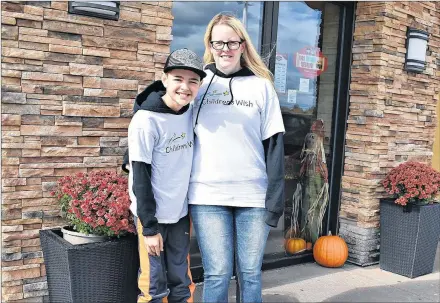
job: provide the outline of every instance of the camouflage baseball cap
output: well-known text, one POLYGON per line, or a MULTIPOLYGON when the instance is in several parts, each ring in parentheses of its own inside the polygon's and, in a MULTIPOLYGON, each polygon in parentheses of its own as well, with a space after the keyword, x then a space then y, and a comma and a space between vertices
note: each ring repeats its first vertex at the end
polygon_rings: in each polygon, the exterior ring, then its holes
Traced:
POLYGON ((166 73, 174 69, 185 69, 190 70, 196 73, 203 79, 207 75, 203 70, 203 62, 195 53, 185 48, 183 49, 179 49, 172 52, 168 57, 166 61, 165 66, 163 71, 166 73))

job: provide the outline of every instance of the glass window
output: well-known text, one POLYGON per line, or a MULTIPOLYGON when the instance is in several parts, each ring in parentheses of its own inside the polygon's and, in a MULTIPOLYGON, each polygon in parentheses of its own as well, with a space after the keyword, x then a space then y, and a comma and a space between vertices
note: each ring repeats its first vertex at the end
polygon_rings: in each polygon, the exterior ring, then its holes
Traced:
MULTIPOLYGON (((275 86, 280 102, 286 132, 284 136, 285 152, 285 210, 278 229, 272 230, 269 239, 271 250, 267 249, 266 253, 284 251, 285 237, 302 238, 308 243, 308 250, 326 227, 322 225, 328 204, 325 187, 327 170, 331 156, 331 134, 335 84, 335 70, 339 29, 339 5, 323 2, 280 2, 279 9, 275 71, 275 86), (320 158, 327 163, 322 164, 320 158)), ((298 251, 299 255, 305 251, 298 251)))
MULTIPOLYGON (((312 166, 304 167, 305 162, 321 157, 329 168, 332 154, 331 136, 335 86, 339 31, 340 10, 339 6, 331 3, 306 1, 308 2, 279 2, 278 28, 276 41, 275 86, 279 98, 286 131, 284 138, 285 148, 285 210, 277 229, 271 230, 265 252, 265 260, 284 256, 285 237, 293 236, 305 239, 308 243, 313 243, 320 232, 318 225, 323 221, 322 213, 314 202, 323 188, 324 179, 319 168, 316 175, 311 174, 312 166), (299 183, 302 187, 300 193, 301 203, 294 199, 294 195, 298 188, 299 183), (310 170, 307 177, 301 176, 301 168, 310 170), (305 159, 304 155, 309 155, 309 159, 305 159)), ((245 13, 246 27, 257 50, 261 54, 263 2, 227 1, 229 2, 173 2, 172 12, 174 16, 174 22, 172 30, 173 40, 171 44, 171 51, 180 48, 189 48, 202 57, 204 53, 203 37, 208 24, 214 15, 221 12, 233 14, 242 20, 245 13)), ((192 231, 191 250, 191 266, 199 266, 201 262, 194 231, 192 231)))
POLYGON ((232 1, 230 2, 173 2, 172 13, 174 17, 172 30, 173 40, 171 44, 171 51, 181 48, 188 48, 192 50, 202 57, 204 53, 204 46, 203 39, 206 28, 212 17, 221 12, 231 14, 243 21, 243 15, 245 12, 246 27, 253 43, 258 52, 260 51, 262 22, 262 16, 263 2, 232 1))

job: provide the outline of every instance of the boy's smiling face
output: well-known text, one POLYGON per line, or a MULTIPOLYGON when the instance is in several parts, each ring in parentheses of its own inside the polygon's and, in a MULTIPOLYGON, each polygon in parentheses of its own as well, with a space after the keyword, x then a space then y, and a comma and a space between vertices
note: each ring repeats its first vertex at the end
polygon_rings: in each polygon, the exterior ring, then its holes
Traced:
POLYGON ((190 70, 180 69, 173 69, 167 73, 162 75, 162 80, 163 84, 166 88, 166 95, 163 97, 177 104, 180 108, 190 103, 196 97, 201 84, 201 80, 199 75, 194 72, 190 70))

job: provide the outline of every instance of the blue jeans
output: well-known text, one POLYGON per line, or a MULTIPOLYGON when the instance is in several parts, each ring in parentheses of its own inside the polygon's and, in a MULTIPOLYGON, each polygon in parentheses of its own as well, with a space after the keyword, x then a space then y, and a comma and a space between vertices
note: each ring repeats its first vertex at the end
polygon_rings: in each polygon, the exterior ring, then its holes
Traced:
POLYGON ((228 302, 228 287, 233 272, 234 252, 237 258, 237 271, 241 293, 240 294, 241 302, 262 302, 261 269, 265 247, 270 228, 265 222, 265 208, 250 208, 203 205, 189 205, 190 212, 200 251, 204 270, 203 302, 228 302), (234 244, 234 237, 237 242, 234 244))

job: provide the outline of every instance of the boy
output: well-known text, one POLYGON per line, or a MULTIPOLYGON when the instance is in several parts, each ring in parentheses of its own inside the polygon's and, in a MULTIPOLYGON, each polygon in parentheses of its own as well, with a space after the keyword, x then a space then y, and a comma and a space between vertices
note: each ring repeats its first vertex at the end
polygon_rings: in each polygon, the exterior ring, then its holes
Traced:
POLYGON ((137 228, 139 240, 140 270, 138 285, 141 292, 137 302, 161 302, 163 297, 168 297, 168 302, 186 302, 191 296, 189 287, 191 281, 188 275, 188 257, 190 241, 190 224, 186 199, 192 163, 193 147, 192 110, 190 103, 196 96, 205 74, 202 61, 195 53, 186 49, 179 49, 170 54, 165 64, 161 81, 155 81, 136 97, 134 115, 128 129, 128 155, 130 167, 129 182, 129 189, 132 202, 130 208, 137 219, 137 228))

